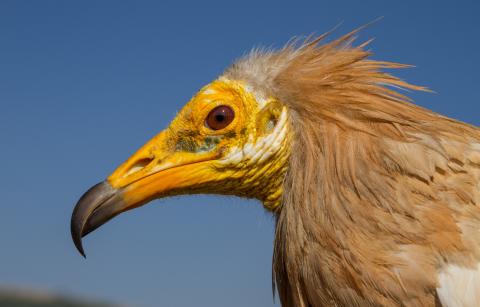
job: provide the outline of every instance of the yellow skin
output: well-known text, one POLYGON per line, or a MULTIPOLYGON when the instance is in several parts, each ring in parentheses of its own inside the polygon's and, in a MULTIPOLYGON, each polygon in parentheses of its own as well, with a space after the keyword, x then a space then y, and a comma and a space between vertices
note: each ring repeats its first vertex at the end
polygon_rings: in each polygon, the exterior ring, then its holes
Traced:
POLYGON ((227 80, 221 78, 206 86, 186 104, 167 129, 161 132, 143 146, 123 164, 107 179, 112 187, 122 191, 122 197, 125 204, 124 211, 137 207, 155 198, 174 195, 200 193, 234 195, 260 199, 266 208, 273 211, 278 208, 281 202, 282 188, 290 152, 287 108, 274 98, 260 99, 241 81, 227 80), (234 110, 235 116, 232 122, 225 128, 218 130, 211 130, 205 123, 205 119, 212 109, 224 104, 234 110))

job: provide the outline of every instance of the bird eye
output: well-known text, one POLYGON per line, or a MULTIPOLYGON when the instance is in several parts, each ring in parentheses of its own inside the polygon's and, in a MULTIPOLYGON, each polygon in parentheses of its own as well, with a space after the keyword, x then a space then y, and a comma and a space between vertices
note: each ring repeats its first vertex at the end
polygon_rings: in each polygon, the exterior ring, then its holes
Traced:
POLYGON ((228 106, 224 105, 222 105, 215 108, 208 114, 206 118, 205 123, 207 127, 213 130, 219 130, 224 128, 228 126, 233 120, 235 115, 233 109, 228 106))

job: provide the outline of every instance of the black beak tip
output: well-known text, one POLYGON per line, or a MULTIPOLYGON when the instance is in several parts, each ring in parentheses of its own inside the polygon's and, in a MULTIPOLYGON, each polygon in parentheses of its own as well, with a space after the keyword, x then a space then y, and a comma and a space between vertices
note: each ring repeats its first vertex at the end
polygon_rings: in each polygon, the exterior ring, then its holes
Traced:
POLYGON ((78 243, 78 246, 76 243, 76 247, 78 251, 81 255, 82 257, 86 259, 86 255, 84 251, 81 243, 78 243))
POLYGON ((82 243, 82 229, 79 229, 73 219, 72 218, 71 225, 71 234, 73 242, 79 253, 85 258, 86 258, 86 253, 85 255, 84 249, 82 243))
POLYGON ((88 190, 78 201, 73 211, 71 218, 71 234, 74 245, 82 256, 86 258, 82 243, 82 238, 115 215, 115 206, 107 206, 108 204, 113 205, 119 203, 119 199, 114 197, 117 192, 108 182, 104 181, 97 184, 88 190), (94 213, 106 203, 106 208, 111 208, 112 212, 106 210, 106 214, 97 214, 96 219, 94 213), (94 220, 92 222, 92 214, 94 220))

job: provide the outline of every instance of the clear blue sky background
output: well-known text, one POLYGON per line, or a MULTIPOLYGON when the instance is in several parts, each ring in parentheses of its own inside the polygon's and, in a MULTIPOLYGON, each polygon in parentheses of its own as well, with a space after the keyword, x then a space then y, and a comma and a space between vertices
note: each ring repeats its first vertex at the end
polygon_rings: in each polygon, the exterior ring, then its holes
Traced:
POLYGON ((143 306, 273 306, 270 269, 273 235, 273 220, 257 202, 221 197, 192 196, 157 201, 113 220, 85 240, 87 260, 79 256, 71 242, 69 230, 70 215, 75 202, 88 187, 104 178, 141 145, 166 126, 185 102, 201 87, 216 77, 231 62, 255 45, 280 46, 294 35, 324 32, 343 22, 336 35, 347 32, 380 16, 385 18, 362 32, 361 39, 377 38, 371 46, 375 58, 413 64, 418 67, 396 73, 408 81, 431 87, 437 94, 411 94, 418 104, 469 123, 480 124, 480 59, 480 6, 477 1, 316 1, 309 2, 251 1, 171 1, 3 1, 0 7, 0 284, 22 285, 143 306))

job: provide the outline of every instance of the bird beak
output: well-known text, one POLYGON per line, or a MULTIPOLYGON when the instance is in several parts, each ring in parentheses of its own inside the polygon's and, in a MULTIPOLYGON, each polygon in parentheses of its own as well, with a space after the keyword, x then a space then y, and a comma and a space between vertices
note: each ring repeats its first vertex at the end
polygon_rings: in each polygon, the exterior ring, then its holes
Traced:
POLYGON ((122 212, 141 206, 156 198, 182 194, 186 192, 192 193, 199 190, 206 183, 212 180, 212 171, 211 162, 219 157, 219 152, 196 153, 192 152, 179 152, 169 148, 171 143, 168 131, 164 131, 147 143, 115 171, 104 181, 92 187, 80 198, 73 211, 71 221, 71 232, 73 241, 79 252, 85 257, 82 242, 82 238, 122 212))

